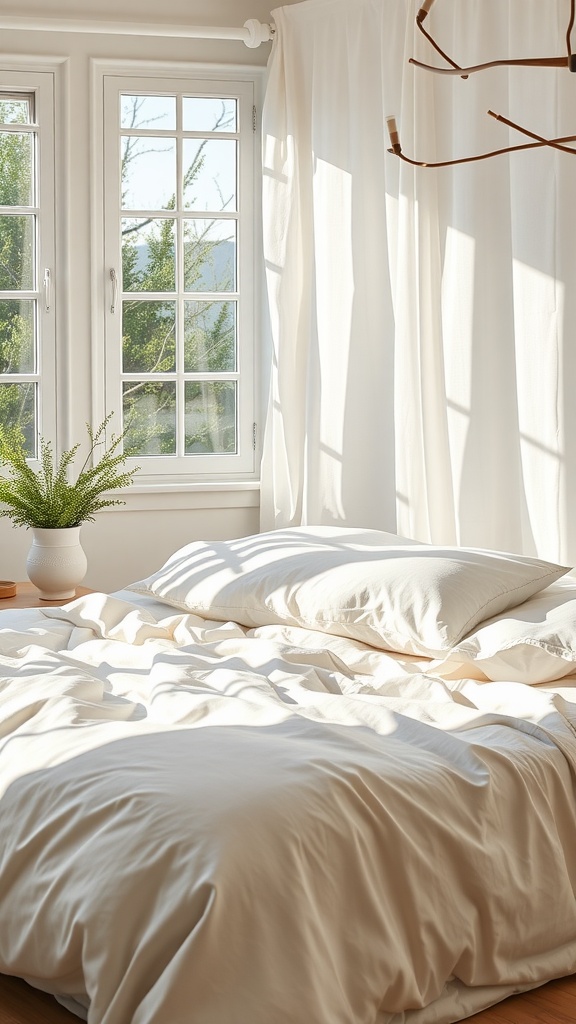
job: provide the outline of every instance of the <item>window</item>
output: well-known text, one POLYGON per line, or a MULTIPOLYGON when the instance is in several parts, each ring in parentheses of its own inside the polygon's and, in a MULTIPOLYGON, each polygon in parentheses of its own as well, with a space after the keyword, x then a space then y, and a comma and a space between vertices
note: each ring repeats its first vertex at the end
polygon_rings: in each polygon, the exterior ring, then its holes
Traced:
POLYGON ((254 349, 255 324, 254 221, 254 82, 104 76, 104 242, 106 287, 106 341, 105 406, 127 430, 125 448, 141 465, 144 481, 247 479, 255 472, 254 349))
POLYGON ((55 436, 55 330, 53 282, 55 249, 54 196, 53 78, 50 73, 0 72, 0 423, 5 426, 18 425, 24 433, 30 457, 36 457, 39 432, 55 436))

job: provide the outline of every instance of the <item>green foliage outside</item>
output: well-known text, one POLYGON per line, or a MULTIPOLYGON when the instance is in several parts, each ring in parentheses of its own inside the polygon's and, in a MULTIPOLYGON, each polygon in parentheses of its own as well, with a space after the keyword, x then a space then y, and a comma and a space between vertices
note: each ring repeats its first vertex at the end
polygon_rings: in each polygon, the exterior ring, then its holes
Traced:
MULTIPOLYGON (((32 302, 0 299, 0 374, 33 371, 33 349, 32 302)), ((0 216, 0 290, 16 290, 32 287, 32 249, 31 218, 24 216, 0 216)), ((26 134, 17 132, 0 132, 0 206, 12 207, 31 205, 32 167, 30 141, 26 134)), ((19 424, 25 434, 29 451, 33 451, 35 407, 33 384, 3 384, 0 388, 0 424, 19 424)), ((20 105, 15 102, 0 102, 0 123, 10 123, 23 119, 20 105)))

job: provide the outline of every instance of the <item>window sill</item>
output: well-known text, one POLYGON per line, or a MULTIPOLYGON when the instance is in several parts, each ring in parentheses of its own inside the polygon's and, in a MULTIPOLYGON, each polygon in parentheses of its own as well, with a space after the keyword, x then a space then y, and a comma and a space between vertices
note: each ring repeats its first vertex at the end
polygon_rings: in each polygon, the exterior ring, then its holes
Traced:
POLYGON ((117 497, 126 504, 111 507, 106 511, 115 512, 209 508, 258 508, 260 501, 260 483, 256 480, 249 481, 220 481, 157 483, 135 483, 128 489, 116 492, 111 492, 110 497, 117 497))

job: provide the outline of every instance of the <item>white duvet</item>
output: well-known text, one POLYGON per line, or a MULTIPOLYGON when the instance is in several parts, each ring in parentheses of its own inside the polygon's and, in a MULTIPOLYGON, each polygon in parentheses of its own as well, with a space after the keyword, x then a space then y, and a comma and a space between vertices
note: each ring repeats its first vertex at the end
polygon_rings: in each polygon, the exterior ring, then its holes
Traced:
POLYGON ((575 710, 562 697, 518 684, 445 681, 427 672, 428 665, 377 652, 363 644, 298 628, 211 623, 155 605, 95 594, 58 609, 4 612, 0 617, 0 972, 20 975, 36 986, 66 998, 94 1024, 383 1024, 411 1019, 421 1024, 452 1021, 508 994, 576 970, 575 710))

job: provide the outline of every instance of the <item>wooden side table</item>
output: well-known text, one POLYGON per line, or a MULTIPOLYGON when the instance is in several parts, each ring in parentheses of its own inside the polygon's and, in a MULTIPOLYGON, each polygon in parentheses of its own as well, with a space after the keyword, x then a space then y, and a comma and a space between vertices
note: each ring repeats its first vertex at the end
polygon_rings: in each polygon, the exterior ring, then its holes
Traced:
MULTIPOLYGON (((66 603, 74 598, 52 601, 40 599, 38 589, 29 581, 17 582, 17 589, 16 596, 0 599, 0 610, 11 608, 29 608, 51 606, 59 606, 66 603)), ((76 590, 75 598, 95 592, 89 588, 78 586, 76 590)))

